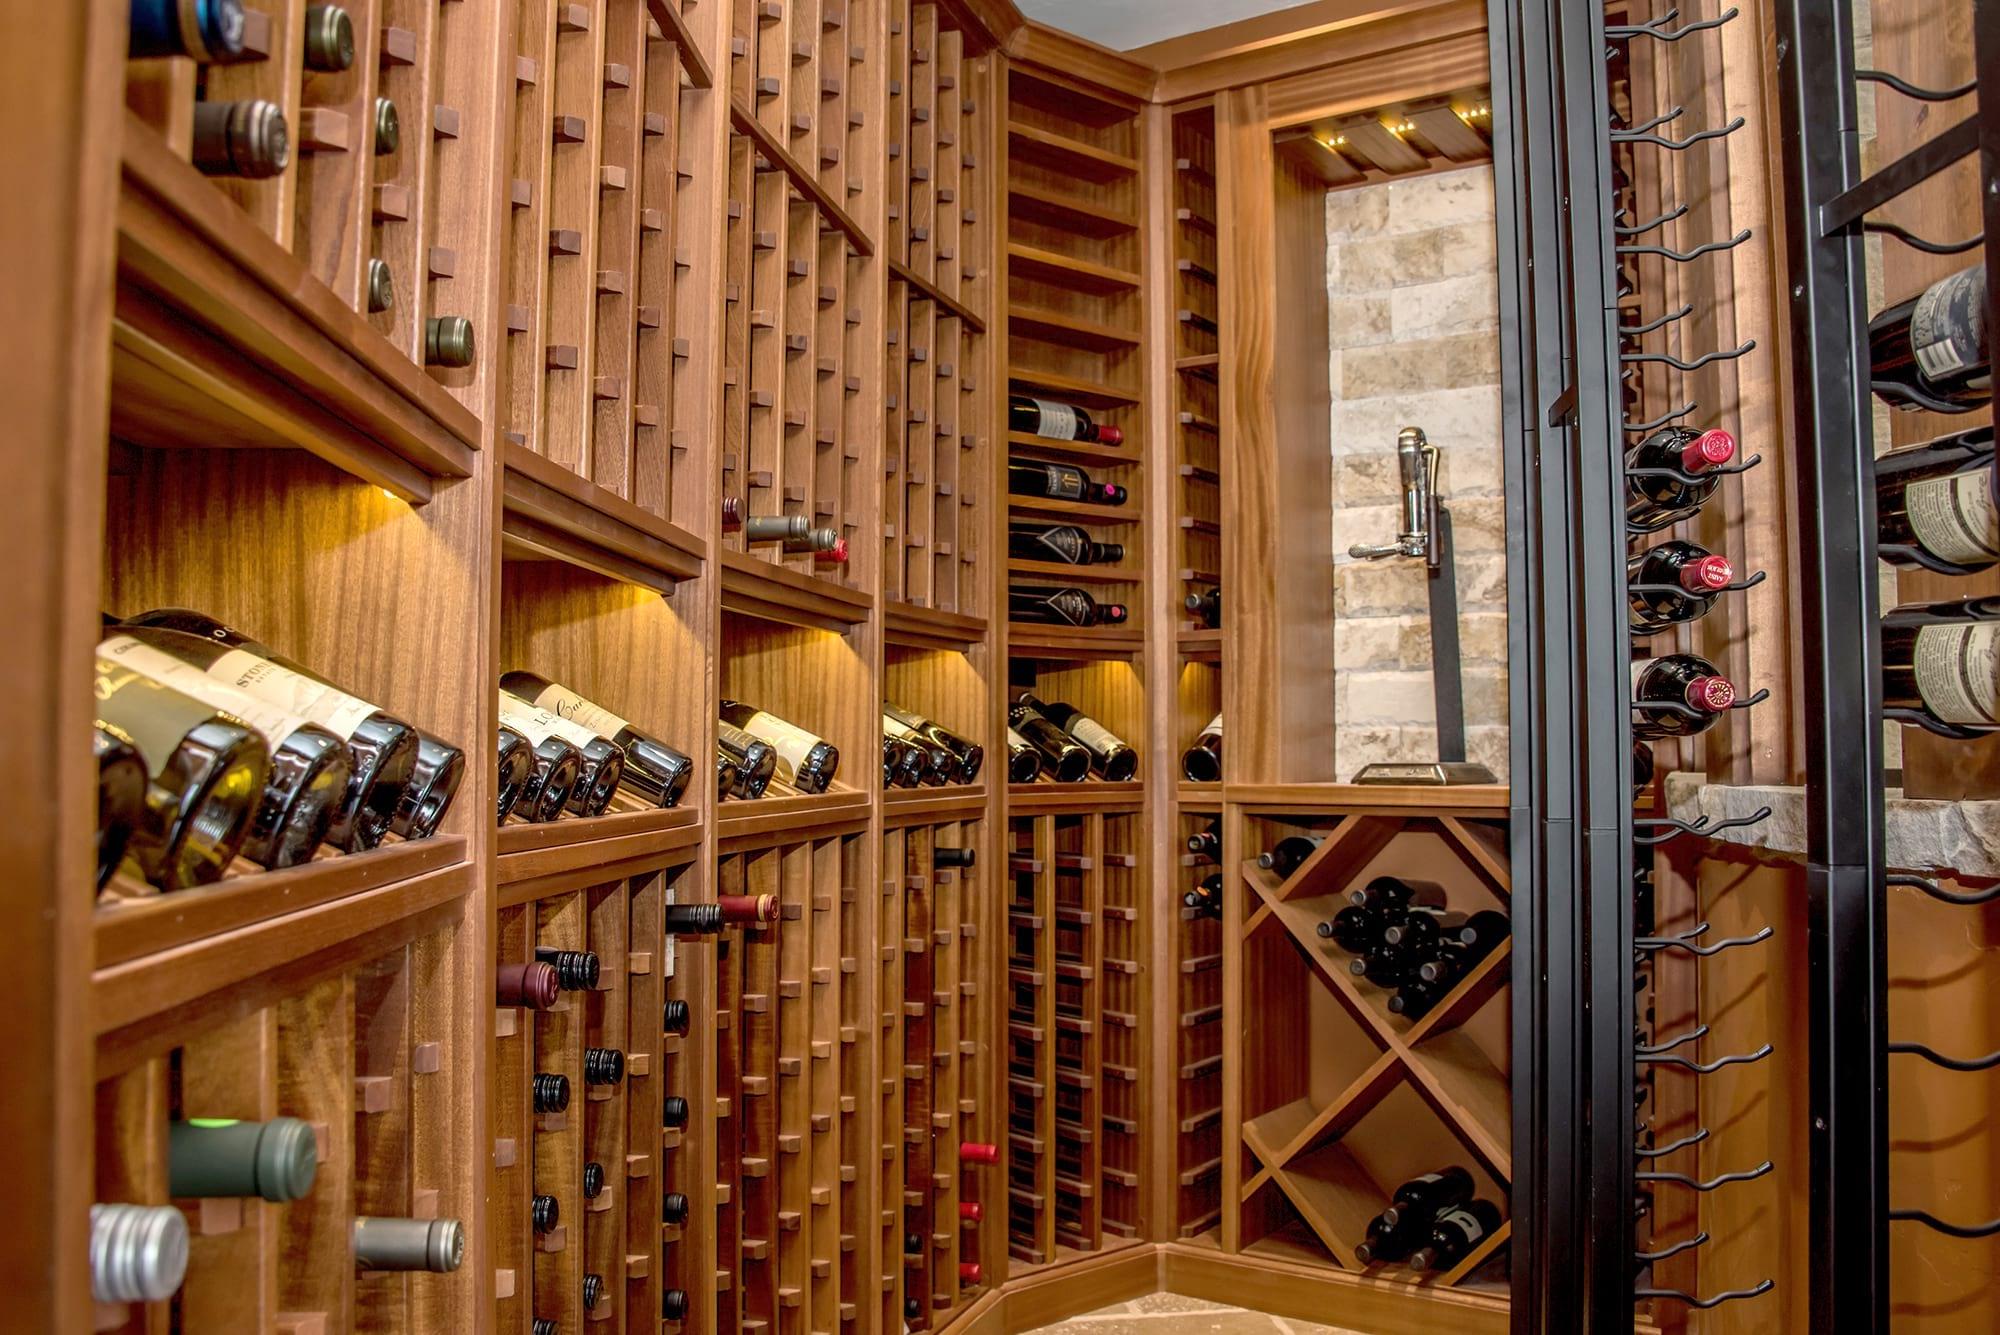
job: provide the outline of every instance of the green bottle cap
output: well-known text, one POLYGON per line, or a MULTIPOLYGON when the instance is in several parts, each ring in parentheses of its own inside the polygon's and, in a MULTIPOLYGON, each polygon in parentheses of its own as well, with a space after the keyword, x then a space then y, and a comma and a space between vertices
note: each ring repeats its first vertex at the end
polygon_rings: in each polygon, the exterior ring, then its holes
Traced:
POLYGON ((371 257, 368 262, 368 280, 367 301, 369 313, 378 313, 390 310, 394 304, 394 291, 392 271, 386 262, 376 257, 371 257))
POLYGON ((470 320, 462 316, 431 317, 426 327, 425 360, 431 364, 453 368, 471 367, 475 358, 473 327, 470 320))
POLYGON ((268 1201, 283 1202, 300 1199, 309 1194, 315 1182, 317 1167, 317 1138, 310 1124, 298 1118, 279 1117, 263 1124, 257 1151, 257 1177, 260 1195, 268 1201))
POLYGON ((335 5, 315 5, 307 7, 304 18, 304 62, 309 69, 325 72, 342 72, 352 67, 355 56, 355 38, 352 20, 345 8, 335 5))
POLYGON ((374 153, 379 156, 394 153, 400 145, 400 122, 396 104, 390 98, 378 96, 375 101, 374 144, 374 153))

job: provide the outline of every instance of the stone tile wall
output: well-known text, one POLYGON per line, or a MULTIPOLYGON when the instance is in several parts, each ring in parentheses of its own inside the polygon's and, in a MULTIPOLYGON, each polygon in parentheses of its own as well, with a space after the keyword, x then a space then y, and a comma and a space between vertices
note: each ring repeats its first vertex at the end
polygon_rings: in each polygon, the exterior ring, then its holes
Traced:
POLYGON ((1493 186, 1491 168, 1479 167, 1331 192, 1327 201, 1334 479, 1332 548, 1336 583, 1336 768, 1343 779, 1371 761, 1436 759, 1426 576, 1418 560, 1358 562, 1345 555, 1354 542, 1389 542, 1399 528, 1400 482, 1394 447, 1402 426, 1418 425, 1441 451, 1440 485, 1454 522, 1469 755, 1505 777, 1507 753, 1506 594, 1493 186))

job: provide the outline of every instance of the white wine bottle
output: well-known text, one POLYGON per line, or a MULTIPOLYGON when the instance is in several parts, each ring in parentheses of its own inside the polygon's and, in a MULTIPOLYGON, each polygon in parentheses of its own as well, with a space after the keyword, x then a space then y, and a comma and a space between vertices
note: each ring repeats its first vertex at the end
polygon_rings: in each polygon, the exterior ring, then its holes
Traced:
POLYGON ((814 794, 826 791, 837 773, 840 756, 837 748, 801 727, 773 714, 750 705, 726 699, 720 702, 720 716, 722 720, 744 730, 766 743, 776 752, 779 778, 804 793, 814 794))
POLYGON ((98 655, 95 660, 96 727, 137 751, 148 767, 147 815, 130 839, 130 854, 148 880, 165 891, 215 882, 240 851, 263 792, 269 757, 262 738, 248 727, 220 716, 211 708, 124 665, 98 655))
POLYGON ((2000 618, 2000 598, 1992 597, 1899 606, 1884 617, 1881 630, 1883 705, 1913 712, 1944 729, 1986 732, 2000 727, 2000 618))
POLYGON ((578 779, 572 790, 567 810, 584 818, 602 814, 618 791, 625 765, 624 754, 616 745, 593 730, 537 706, 504 689, 498 692, 500 721, 538 743, 551 735, 568 743, 581 754, 582 762, 578 779))
POLYGON ((692 758, 634 726, 631 722, 572 690, 533 673, 512 670, 502 676, 501 687, 528 701, 592 730, 623 750, 625 759, 622 783, 663 808, 676 807, 693 774, 692 758))

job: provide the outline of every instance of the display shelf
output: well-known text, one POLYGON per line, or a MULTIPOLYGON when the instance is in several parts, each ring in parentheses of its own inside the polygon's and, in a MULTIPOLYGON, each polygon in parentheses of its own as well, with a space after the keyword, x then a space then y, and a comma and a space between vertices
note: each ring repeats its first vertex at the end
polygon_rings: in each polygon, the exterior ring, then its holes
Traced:
POLYGON ((1045 586, 1060 586, 1068 584, 1095 584, 1128 585, 1140 583, 1144 578, 1144 570, 1120 565, 1088 565, 1074 566, 1057 562, 1045 562, 1015 559, 1006 563, 1009 576, 1021 576, 1026 581, 1045 586))
POLYGON ((1145 647, 1144 631, 1130 627, 1062 627, 1028 623, 1008 622, 1007 641, 1010 654, 1016 658, 1030 658, 1056 662, 1130 659, 1142 653, 1145 647))
POLYGON ((951 818, 968 819, 984 809, 988 795, 984 783, 964 786, 928 787, 912 789, 890 789, 883 792, 884 819, 887 824, 898 825, 951 818))
POLYGON ((1017 432, 1009 432, 1006 439, 1009 451, 1031 457, 1045 457, 1062 461, 1113 467, 1133 466, 1142 463, 1142 457, 1135 447, 1102 445, 1095 442, 1059 440, 1017 432))
POLYGON ((1136 291, 1143 285, 1140 275, 1133 271, 1055 252, 1038 246, 1010 242, 1006 254, 1010 275, 1096 295, 1136 291))
POLYGON ((894 601, 885 603, 883 614, 885 640, 892 645, 921 649, 965 649, 982 642, 986 636, 989 623, 982 618, 894 601))
POLYGON ((1029 784, 1009 784, 1008 789, 1008 805, 1010 813, 1029 814, 1094 811, 1119 807, 1136 807, 1144 800, 1146 786, 1140 782, 1112 783, 1093 780, 1077 783, 1038 782, 1029 784))
POLYGON ((1101 200, 1082 197, 1070 192, 1021 181, 1010 181, 1008 185, 1009 214, 1026 222, 1099 238, 1106 238, 1136 231, 1140 224, 1136 215, 1106 205, 1101 200))
POLYGON ((717 809, 717 837, 726 847, 802 833, 847 829, 867 823, 870 799, 866 792, 837 786, 836 790, 817 794, 770 795, 750 801, 725 800, 717 809))
MULTIPOLYGON (((1134 506, 1118 506, 1060 500, 1021 495, 1010 495, 1008 499, 1009 516, 1059 523, 1084 524, 1096 527, 1128 527, 1140 524, 1144 517, 1141 508, 1134 506)), ((1080 568, 1064 566, 1062 570, 1074 570, 1080 568)))
POLYGON ((643 807, 621 795, 609 813, 591 818, 567 817, 541 824, 515 820, 501 827, 496 843, 496 874, 503 902, 516 896, 537 897, 532 887, 548 880, 601 869, 608 874, 626 864, 653 861, 699 846, 703 811, 695 805, 672 808, 643 807), (534 883, 524 891, 510 890, 515 883, 534 883))
POLYGON ((723 606, 725 612, 809 628, 838 630, 865 622, 873 611, 874 597, 857 589, 766 562, 740 552, 725 550, 719 556, 723 606))
POLYGON ((709 553, 706 542, 521 445, 509 443, 503 447, 504 468, 502 524, 503 553, 513 559, 557 559, 612 578, 669 593, 677 582, 699 576, 709 553))
POLYGON ((1030 164, 1054 173, 1095 182, 1104 182, 1135 176, 1140 168, 1137 159, 1047 129, 1010 120, 1007 129, 1009 151, 1015 161, 1030 164))

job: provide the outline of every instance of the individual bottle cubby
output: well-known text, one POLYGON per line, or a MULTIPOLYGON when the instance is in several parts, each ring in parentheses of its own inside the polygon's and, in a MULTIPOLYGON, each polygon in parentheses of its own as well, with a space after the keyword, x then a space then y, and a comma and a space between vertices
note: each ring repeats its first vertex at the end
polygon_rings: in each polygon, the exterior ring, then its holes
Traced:
POLYGON ((864 806, 880 766, 881 718, 872 676, 852 640, 829 630, 792 626, 755 617, 725 615, 719 657, 722 708, 734 705, 763 712, 783 722, 770 728, 746 722, 743 726, 779 751, 774 772, 762 796, 748 801, 742 783, 723 806, 723 819, 729 822, 754 821, 762 814, 780 813, 794 798, 818 805, 864 806), (837 754, 830 783, 819 789, 817 779, 802 777, 797 766, 803 742, 787 741, 787 729, 801 730, 833 747, 837 754))
POLYGON ((664 1292, 685 1284, 669 1263, 687 1217, 689 1139, 700 1136, 677 1057, 692 1031, 684 987, 678 987, 673 913, 694 901, 691 850, 609 880, 599 867, 512 886, 503 893, 496 945, 495 1073, 493 1250, 500 1321, 509 1325, 552 1320, 559 1329, 585 1329, 594 1321, 625 1329, 658 1322, 664 1292))
POLYGON ((588 815, 533 799, 543 775, 538 763, 501 827, 497 848, 501 882, 548 874, 558 866, 589 866, 699 841, 700 810, 716 800, 716 766, 705 745, 713 726, 702 693, 662 667, 702 653, 691 586, 673 585, 671 593, 617 580, 560 561, 508 559, 501 566, 497 689, 622 747, 640 734, 672 752, 669 765, 688 763, 692 771, 679 795, 671 798, 652 783, 658 767, 626 755, 615 796, 601 813, 588 815))
POLYGON ((893 826, 884 832, 881 935, 884 966, 883 1059, 883 1319, 892 1328, 935 1329, 988 1287, 987 1258, 995 1255, 986 1211, 998 1207, 998 1164, 988 1150, 995 1130, 989 1094, 985 952, 988 897, 978 821, 893 826))
POLYGON ((953 649, 891 643, 885 648, 882 684, 883 700, 904 714, 930 721, 979 750, 979 770, 970 783, 933 784, 927 780, 920 786, 891 785, 885 776, 885 801, 891 806, 935 810, 939 803, 979 805, 988 784, 1004 784, 1007 771, 1005 748, 989 734, 990 695, 984 675, 967 654, 953 649))
POLYGON ((1174 162, 1174 220, 1171 235, 1176 316, 1174 462, 1175 581, 1172 585, 1182 680, 1178 740, 1184 748, 1220 713, 1222 532, 1217 233, 1214 115, 1209 107, 1176 114, 1172 123, 1174 162))
POLYGON ((1083 410, 1091 425, 1081 430, 1061 408, 1041 414, 1032 430, 1009 429, 1008 452, 1018 462, 1079 466, 1092 484, 1121 486, 1129 497, 1120 505, 1097 493, 1032 495, 1010 482, 1009 526, 1077 525, 1097 544, 1119 544, 1117 555, 1095 548, 1087 564, 1041 558, 1031 546, 1009 550, 1008 585, 1013 590, 1081 589, 1095 604, 1112 604, 1122 612, 1033 611, 1023 603, 1010 607, 1010 639, 1016 647, 1136 644, 1144 560, 1135 497, 1144 495, 1137 462, 1144 456, 1144 344, 1138 106, 1085 88, 1058 72, 1014 66, 1007 74, 1007 351, 1010 394, 1083 410))
POLYGON ((1009 700, 1014 733, 1030 744, 1040 759, 1039 773, 1032 782, 1013 784, 1013 805, 1042 802, 1060 806, 1135 799, 1150 770, 1143 749, 1147 735, 1143 679, 1136 665, 1129 660, 1067 661, 1029 659, 1016 654, 1009 662, 1009 700), (1057 726, 1053 733, 1036 726, 1023 727, 1018 702, 1024 691, 1041 707, 1032 706, 1041 718, 1057 726), (1114 741, 1137 751, 1115 771, 1099 759, 1116 751, 1114 741), (1057 732, 1083 749, 1085 755, 1064 757, 1057 749, 1057 732), (1082 724, 1059 708, 1065 705, 1082 715, 1082 724))
POLYGON ((1093 814, 1010 819, 1006 937, 1010 1255, 1033 1266, 1144 1235, 1145 1225, 1137 1172, 1143 1150, 1139 1088, 1145 1012, 1136 984, 1145 922, 1135 901, 1139 862, 1132 844, 1138 816, 1093 814))
POLYGON ((280 1330, 400 1331, 477 1301, 480 1280, 458 1265, 478 1220, 459 1148, 449 1134, 457 1098, 452 1070, 470 1061, 466 1032, 448 1008, 427 1004, 432 990, 454 975, 450 932, 354 943, 277 984, 236 994, 229 1006, 191 1009, 146 1039, 105 1051, 95 1091, 94 1202, 169 1208, 156 1246, 107 1251, 93 1329, 101 1331, 203 1330, 229 1334, 280 1330), (144 1302, 116 1290, 138 1278, 159 1283, 157 1300, 144 1302), (171 1284, 176 1237, 185 1248, 185 1278, 171 1284), (374 1240, 364 1245, 355 1228, 369 1219, 374 1240), (260 1136, 226 1122, 265 1123, 260 1136), (396 1247, 377 1251, 386 1232, 396 1247))
POLYGON ((679 26, 666 30, 645 0, 519 0, 509 79, 513 94, 503 292, 505 381, 500 406, 509 453, 510 525, 526 529, 522 515, 550 528, 563 503, 545 492, 603 510, 638 534, 632 541, 687 549, 691 543, 673 526, 709 532, 714 517, 694 512, 709 494, 697 471, 712 457, 695 378, 711 361, 701 283, 685 281, 698 260, 702 220, 685 202, 708 164, 701 146, 719 114, 703 61, 679 26))
POLYGON ((1457 1283, 1479 1271, 1506 1239, 1504 1222, 1463 1256, 1430 1272, 1362 1261, 1354 1252, 1399 1182, 1455 1163, 1472 1173, 1479 1197, 1505 1208, 1511 1168, 1506 989, 1511 945, 1504 917, 1510 883, 1497 809, 1439 805, 1421 815, 1353 810, 1244 816, 1240 866, 1226 885, 1222 921, 1242 939, 1241 1015, 1222 1014, 1224 1027, 1243 1036, 1235 1078, 1242 1089, 1239 1234, 1245 1251, 1403 1277, 1457 1283))
POLYGON ((1175 1064, 1175 1103, 1176 1237, 1189 1238, 1214 1233, 1221 1220, 1223 1145, 1223 1052, 1224 1046, 1222 962, 1224 926, 1219 906, 1207 903, 1208 888, 1222 884, 1221 809, 1181 806, 1178 824, 1179 842, 1170 852, 1177 874, 1164 879, 1163 901, 1151 908, 1155 921, 1169 925, 1173 934, 1175 1049, 1161 1057, 1175 1064), (1200 897, 1196 904, 1187 903, 1189 891, 1200 897))
POLYGON ((725 844, 716 885, 723 904, 738 906, 714 941, 715 1089, 715 1323, 701 1328, 725 1332, 837 1328, 854 1320, 874 1289, 859 1272, 866 1169, 875 1150, 863 1140, 866 1017, 861 1016, 860 927, 866 907, 861 901, 862 847, 854 835, 828 835, 754 847, 725 844))

